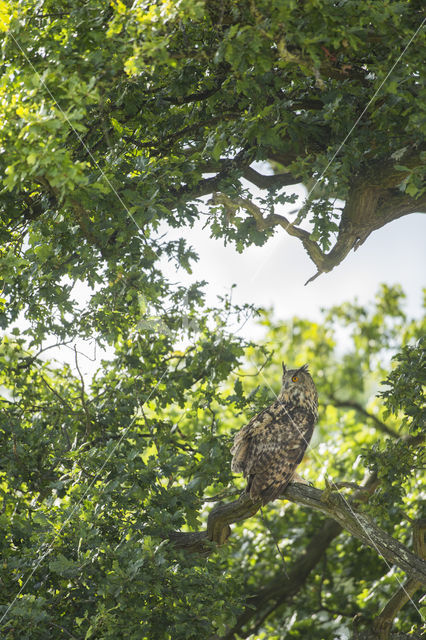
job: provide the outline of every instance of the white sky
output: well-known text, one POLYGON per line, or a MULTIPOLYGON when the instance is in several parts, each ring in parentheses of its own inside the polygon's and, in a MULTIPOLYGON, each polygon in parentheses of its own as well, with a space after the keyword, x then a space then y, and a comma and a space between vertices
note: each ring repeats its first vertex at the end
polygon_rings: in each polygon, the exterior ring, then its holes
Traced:
POLYGON ((362 304, 372 299, 380 283, 401 284, 407 295, 406 312, 418 316, 421 311, 421 291, 425 283, 426 259, 426 216, 422 214, 414 214, 395 221, 373 233, 356 252, 352 252, 331 273, 323 274, 305 287, 304 283, 317 271, 298 239, 289 236, 282 229, 262 247, 251 247, 239 255, 232 245, 224 247, 222 241, 208 237, 208 230, 201 230, 201 224, 185 231, 184 236, 196 249, 201 259, 195 266, 192 278, 185 276, 185 280, 195 279, 208 281, 209 302, 214 302, 215 295, 229 290, 233 283, 238 284, 232 299, 236 302, 247 302, 266 307, 274 307, 276 316, 285 320, 294 314, 317 319, 321 307, 328 307, 357 297, 362 304))
MULTIPOLYGON (((399 219, 372 233, 356 252, 350 252, 343 262, 327 274, 323 274, 305 287, 304 283, 318 271, 298 239, 290 236, 281 227, 263 247, 251 247, 239 255, 232 243, 225 247, 222 240, 210 238, 208 229, 202 229, 203 222, 197 223, 193 229, 168 231, 169 238, 183 235, 199 255, 199 262, 193 265, 193 277, 182 277, 183 281, 205 280, 209 283, 207 289, 209 302, 214 304, 216 294, 228 293, 233 283, 237 284, 232 300, 239 303, 249 302, 258 306, 274 308, 275 316, 284 320, 294 315, 303 316, 313 320, 319 318, 321 308, 334 305, 357 298, 361 304, 373 299, 380 283, 392 284, 400 283, 407 295, 406 306, 407 315, 421 315, 422 289, 425 285, 426 265, 426 214, 413 214, 399 219)), ((281 213, 293 221, 296 216, 289 216, 288 212, 303 204, 307 193, 301 184, 283 189, 288 194, 297 193, 299 197, 297 204, 288 204, 276 209, 276 213, 281 213)), ((259 162, 252 166, 265 175, 273 172, 267 162, 259 162)), ((243 180, 244 186, 250 188, 255 200, 261 191, 243 180)), ((175 272, 165 264, 172 280, 176 278, 175 272)), ((305 221, 300 226, 310 231, 312 225, 305 221)), ((345 203, 338 201, 335 206, 341 209, 345 203)), ((201 205, 202 213, 208 213, 207 207, 201 205)), ((248 325, 245 332, 253 328, 248 325)))
MULTIPOLYGON (((273 306, 276 318, 286 320, 295 314, 313 320, 319 319, 320 309, 358 298, 359 303, 365 303, 373 299, 380 283, 392 284, 400 283, 407 295, 405 310, 409 316, 421 316, 422 288, 425 284, 426 250, 426 216, 422 214, 413 214, 395 221, 373 233, 356 252, 352 252, 332 272, 324 274, 306 286, 303 284, 317 271, 299 240, 289 236, 282 228, 262 247, 250 247, 240 255, 232 244, 225 247, 222 240, 209 238, 209 229, 202 229, 203 221, 199 222, 191 229, 170 229, 162 226, 161 233, 167 231, 169 238, 185 237, 199 255, 199 261, 193 264, 193 275, 182 272, 176 273, 174 265, 162 259, 162 267, 171 281, 189 284, 197 280, 207 280, 205 289, 208 304, 217 305, 216 296, 229 293, 232 285, 236 283, 232 298, 233 302, 241 304, 245 302, 268 308, 273 306)), ((98 349, 94 352, 94 345, 80 341, 77 345, 78 351, 88 357, 79 357, 79 366, 84 375, 90 377, 107 354, 98 349)), ((69 348, 50 349, 45 357, 68 363, 74 368, 74 352, 69 348)), ((261 337, 263 330, 257 326, 254 321, 249 321, 240 333, 250 338, 261 337)), ((284 214, 296 205, 288 205, 281 210, 284 214)))

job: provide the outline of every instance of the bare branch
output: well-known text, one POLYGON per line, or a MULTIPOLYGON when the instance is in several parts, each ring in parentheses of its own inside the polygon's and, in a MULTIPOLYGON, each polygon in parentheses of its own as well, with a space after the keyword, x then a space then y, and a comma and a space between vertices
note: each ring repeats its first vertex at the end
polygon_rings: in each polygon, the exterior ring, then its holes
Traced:
POLYGON ((315 274, 308 279, 304 284, 305 286, 317 279, 321 274, 322 276, 323 271, 322 270, 318 270, 315 274))
POLYGON ((42 348, 34 355, 25 356, 21 363, 17 364, 16 368, 19 370, 20 369, 28 367, 34 363, 35 361, 41 354, 50 349, 62 346, 67 346, 71 341, 71 340, 63 342, 57 342, 46 347, 42 348))
POLYGON ((44 377, 40 373, 40 379, 59 400, 64 407, 65 407, 73 413, 74 411, 73 407, 59 394, 55 388, 50 385, 44 377))
POLYGON ((332 269, 334 265, 330 266, 326 255, 321 250, 317 243, 312 240, 309 233, 291 223, 285 216, 277 214, 270 214, 265 217, 259 207, 254 203, 248 199, 237 196, 232 198, 222 193, 215 193, 212 199, 213 204, 222 204, 231 216, 240 208, 244 209, 255 219, 257 228, 260 231, 280 225, 289 234, 301 240, 304 247, 310 257, 321 271, 328 271, 332 269))
POLYGON ((360 404, 356 402, 349 400, 339 400, 332 396, 330 402, 334 407, 341 408, 348 408, 353 409, 365 417, 372 420, 376 424, 377 429, 395 438, 399 437, 398 433, 389 427, 383 422, 374 414, 368 411, 360 404))
MULTIPOLYGON (((214 196, 215 200, 230 211, 242 208, 255 219, 257 227, 260 231, 280 226, 290 235, 298 238, 318 270, 305 284, 313 281, 322 274, 330 271, 344 260, 350 251, 355 250, 362 245, 372 232, 400 217, 416 212, 426 211, 426 194, 416 199, 402 192, 397 188, 400 182, 406 177, 404 172, 396 170, 393 162, 377 163, 374 171, 366 175, 360 174, 353 178, 342 213, 335 244, 328 253, 324 252, 319 244, 312 239, 311 234, 292 223, 284 215, 272 214, 265 215, 255 203, 247 199, 236 196, 231 198, 222 193, 214 196)), ((272 176, 264 176, 248 165, 242 171, 242 176, 261 188, 275 188, 302 182, 289 173, 279 174, 272 176)), ((408 167, 417 166, 420 161, 418 155, 414 154, 407 159, 408 167)), ((307 215, 312 204, 311 197, 299 211, 303 213, 302 218, 307 215)), ((211 185, 220 188, 220 182, 211 181, 211 185)))
POLYGON ((92 422, 89 410, 86 402, 85 395, 85 389, 84 378, 79 367, 77 351, 75 344, 74 346, 75 360, 76 368, 80 378, 81 383, 80 390, 80 396, 81 402, 85 416, 86 420, 86 435, 90 434, 92 426, 92 422))
POLYGON ((286 173, 270 175, 263 175, 249 166, 244 170, 243 177, 261 189, 276 189, 300 183, 302 179, 294 177, 291 173, 286 173))

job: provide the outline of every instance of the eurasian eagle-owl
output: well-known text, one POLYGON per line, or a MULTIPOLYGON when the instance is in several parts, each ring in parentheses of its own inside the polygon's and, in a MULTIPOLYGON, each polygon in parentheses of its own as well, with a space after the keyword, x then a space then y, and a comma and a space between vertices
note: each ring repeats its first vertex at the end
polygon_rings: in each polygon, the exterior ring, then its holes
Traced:
POLYGON ((231 467, 233 472, 241 472, 248 478, 247 491, 254 502, 260 501, 264 505, 279 496, 295 475, 296 468, 301 461, 311 438, 318 415, 318 395, 315 385, 306 365, 298 369, 287 370, 283 362, 282 388, 275 402, 255 416, 236 434, 231 451, 233 458, 231 467))

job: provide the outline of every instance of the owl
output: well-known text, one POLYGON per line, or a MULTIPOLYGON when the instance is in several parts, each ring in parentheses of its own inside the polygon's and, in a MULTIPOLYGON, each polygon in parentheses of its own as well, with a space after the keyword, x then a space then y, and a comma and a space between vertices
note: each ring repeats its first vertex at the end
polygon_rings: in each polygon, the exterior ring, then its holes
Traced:
POLYGON ((283 362, 282 388, 275 402, 255 416, 236 434, 231 451, 233 458, 231 468, 233 472, 241 472, 248 478, 247 491, 254 503, 260 501, 264 505, 278 497, 292 479, 296 479, 295 471, 302 459, 311 438, 318 415, 318 395, 315 385, 306 365, 298 369, 287 370, 283 362))

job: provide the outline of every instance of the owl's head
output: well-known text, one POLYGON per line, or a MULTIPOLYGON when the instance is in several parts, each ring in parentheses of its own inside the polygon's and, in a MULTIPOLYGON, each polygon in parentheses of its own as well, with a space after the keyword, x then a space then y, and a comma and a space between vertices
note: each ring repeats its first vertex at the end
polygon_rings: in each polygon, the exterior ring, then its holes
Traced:
POLYGON ((278 399, 281 402, 293 405, 305 405, 310 409, 316 412, 318 404, 318 397, 316 388, 313 380, 308 370, 308 365, 304 365, 297 369, 287 369, 284 363, 282 363, 283 374, 282 377, 282 387, 278 399))

